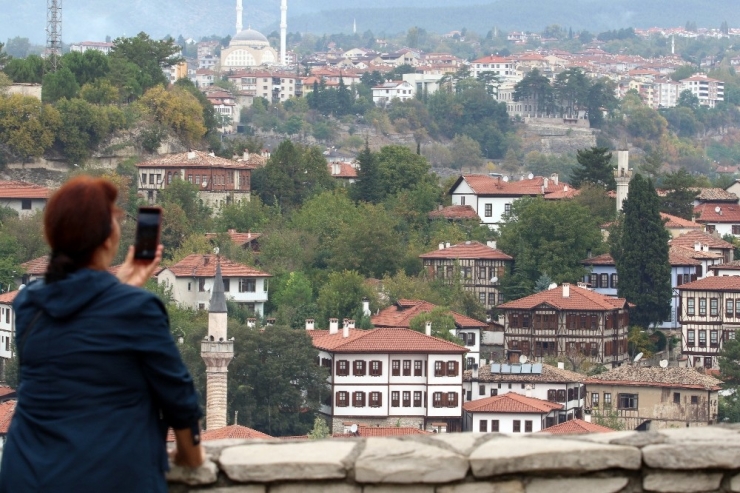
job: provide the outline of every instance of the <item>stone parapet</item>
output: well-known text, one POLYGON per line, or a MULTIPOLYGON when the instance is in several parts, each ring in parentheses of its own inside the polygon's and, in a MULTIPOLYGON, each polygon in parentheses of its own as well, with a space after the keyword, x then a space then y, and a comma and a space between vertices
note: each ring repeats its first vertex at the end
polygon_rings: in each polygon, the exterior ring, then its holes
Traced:
POLYGON ((464 433, 381 438, 334 439, 313 441, 253 440, 228 440, 205 442, 208 458, 204 466, 196 470, 174 467, 167 476, 172 493, 205 491, 216 493, 272 493, 277 492, 380 493, 390 492, 425 493, 544 493, 561 491, 569 493, 706 492, 740 492, 740 425, 722 426, 672 429, 649 432, 620 432, 572 436, 540 434, 521 436, 494 434, 464 433))

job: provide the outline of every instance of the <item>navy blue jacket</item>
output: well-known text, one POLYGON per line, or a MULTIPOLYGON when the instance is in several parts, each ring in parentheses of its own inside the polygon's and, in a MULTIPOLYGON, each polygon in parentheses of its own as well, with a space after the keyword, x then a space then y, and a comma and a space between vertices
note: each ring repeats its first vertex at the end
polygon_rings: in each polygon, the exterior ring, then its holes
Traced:
POLYGON ((17 405, 3 452, 0 470, 0 493, 51 492, 100 493, 129 492, 165 492, 167 488, 164 476, 167 466, 165 439, 167 425, 179 429, 190 427, 202 416, 192 380, 181 359, 170 332, 167 314, 159 298, 145 290, 125 285, 106 272, 83 269, 58 282, 47 285, 40 281, 34 282, 20 292, 13 303, 16 313, 16 339, 21 363, 17 405), (31 322, 40 310, 41 314, 29 329, 31 322))

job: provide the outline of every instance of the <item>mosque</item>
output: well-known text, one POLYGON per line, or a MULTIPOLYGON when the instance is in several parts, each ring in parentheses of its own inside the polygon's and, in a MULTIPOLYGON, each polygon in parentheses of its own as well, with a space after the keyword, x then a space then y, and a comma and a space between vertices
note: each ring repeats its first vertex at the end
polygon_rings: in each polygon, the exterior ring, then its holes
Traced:
POLYGON ((236 11, 236 33, 230 42, 228 48, 222 49, 220 63, 222 71, 231 71, 263 66, 284 66, 286 61, 285 51, 287 24, 286 20, 287 14, 287 0, 281 0, 281 22, 280 26, 281 44, 280 56, 271 46, 267 38, 261 33, 251 28, 242 29, 242 0, 237 0, 236 11))

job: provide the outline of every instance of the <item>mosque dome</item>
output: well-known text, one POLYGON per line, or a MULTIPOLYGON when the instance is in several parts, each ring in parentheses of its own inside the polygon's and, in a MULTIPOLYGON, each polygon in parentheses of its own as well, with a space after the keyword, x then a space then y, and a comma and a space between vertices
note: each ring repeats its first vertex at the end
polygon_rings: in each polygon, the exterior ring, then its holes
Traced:
POLYGON ((268 39, 261 33, 255 30, 249 28, 241 31, 234 36, 231 41, 232 44, 250 44, 254 43, 263 44, 269 44, 268 39))

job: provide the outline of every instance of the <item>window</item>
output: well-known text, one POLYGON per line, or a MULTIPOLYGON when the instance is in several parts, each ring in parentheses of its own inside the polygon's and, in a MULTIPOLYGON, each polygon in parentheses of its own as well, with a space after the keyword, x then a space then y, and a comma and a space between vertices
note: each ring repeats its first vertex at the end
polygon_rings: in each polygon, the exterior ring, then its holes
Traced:
POLYGON ((618 394, 619 403, 619 409, 638 409, 638 394, 618 394))
POLYGON ((382 374, 382 363, 381 361, 373 360, 375 361, 370 361, 370 368, 369 372, 370 376, 381 376, 382 374))
POLYGON ((422 392, 420 391, 414 391, 413 396, 413 406, 416 407, 422 407, 422 392))
POLYGON ((485 204, 485 217, 492 217, 492 204, 485 204))
POLYGON ((710 333, 710 346, 713 347, 718 347, 718 331, 716 330, 711 330, 710 333))
POLYGON ((204 292, 205 290, 205 283, 206 279, 204 278, 199 278, 199 292, 204 292))
POLYGON ((557 390, 557 401, 560 402, 566 402, 566 390, 562 389, 563 390, 557 390))
POLYGON ((480 267, 478 270, 478 278, 481 279, 485 279, 487 278, 486 271, 486 267, 480 267))
POLYGON ((604 409, 605 408, 611 408, 611 393, 606 393, 605 391, 603 398, 604 409))
POLYGON ((411 392, 409 391, 403 391, 402 394, 402 403, 403 407, 411 407, 411 392))
POLYGON ((448 392, 447 395, 447 407, 457 407, 458 405, 458 394, 455 392, 448 392))
POLYGON ((193 283, 189 282, 188 281, 187 290, 190 291, 191 291, 191 284, 193 283))
POLYGON ((532 431, 532 420, 525 420, 525 432, 531 433, 532 431))
POLYGON ((681 402, 681 396, 679 392, 674 392, 673 395, 673 400, 674 404, 680 404, 681 402))
POLYGON ((691 316, 695 315, 695 299, 693 298, 687 298, 687 315, 691 316))
POLYGON ((353 407, 365 407, 365 392, 359 391, 357 391, 353 393, 353 407))
POLYGON ((481 420, 479 424, 479 431, 482 432, 487 432, 487 420, 481 420))
POLYGON ((336 363, 336 375, 339 376, 348 376, 349 374, 349 362, 346 360, 338 360, 336 363))
POLYGON ((422 376, 422 361, 418 360, 414 361, 414 376, 422 376))
POLYGON ((699 298, 699 315, 702 316, 706 316, 706 308, 707 310, 706 298, 699 298))
POLYGON ((494 306, 496 305, 496 301, 495 296, 496 298, 496 293, 494 292, 490 292, 488 295, 488 304, 492 306, 494 306))
POLYGON ((467 333, 466 342, 466 346, 475 346, 476 344, 476 334, 474 333, 467 333))
POLYGON ((241 278, 239 282, 239 292, 256 292, 256 280, 254 279, 241 278))
POLYGON ((398 360, 392 360, 391 364, 392 366, 392 376, 400 376, 400 361, 398 360))
POLYGON ((224 292, 227 293, 230 291, 230 280, 228 279, 223 279, 224 292))
POLYGON ((355 360, 353 366, 353 375, 356 376, 365 376, 366 372, 366 364, 364 360, 355 360))
POLYGON ((509 203, 510 204, 505 204, 504 209, 505 207, 505 214, 510 214, 511 212, 511 204, 509 203))
POLYGON ((193 176, 190 174, 188 174, 187 177, 188 182, 191 183, 192 183, 193 179, 193 176))
POLYGON ((382 403, 382 396, 381 392, 375 391, 369 393, 369 406, 372 407, 381 407, 382 403))
POLYGON ((521 432, 521 421, 519 420, 514 420, 513 423, 513 432, 521 432))
POLYGON ((486 293, 484 292, 480 292, 479 295, 479 303, 483 305, 487 304, 486 303, 486 293))
POLYGON ((438 408, 443 407, 442 400, 442 392, 434 392, 433 395, 433 407, 438 408))
POLYGON ((687 333, 687 346, 691 347, 695 346, 695 331, 693 330, 688 330, 687 333))
POLYGON ((499 430, 499 420, 491 420, 491 431, 494 432, 498 432, 499 430))
POLYGON ((498 389, 492 388, 491 387, 490 394, 492 396, 497 396, 498 394, 498 389))
POLYGON ((602 275, 601 273, 600 286, 603 288, 607 288, 609 287, 608 276, 609 278, 608 274, 604 273, 602 275))
POLYGON ((599 288, 598 277, 598 275, 596 274, 590 274, 590 280, 589 282, 592 288, 599 288))
POLYGON ((616 274, 611 274, 611 288, 614 289, 618 289, 618 275, 616 274))
POLYGON ((592 408, 598 408, 599 406, 599 393, 592 393, 592 400, 591 404, 592 408))
POLYGON ((454 377, 458 375, 459 367, 459 363, 455 361, 448 361, 446 365, 447 367, 446 375, 454 377))
POLYGON ((740 318, 740 297, 739 299, 735 299, 735 316, 736 318, 740 318))
POLYGON ((733 317, 734 311, 734 300, 732 299, 727 299, 726 302, 726 316, 729 317, 733 317))
POLYGON ((403 376, 410 376, 411 374, 411 360, 403 360, 403 376))
POLYGON ((172 180, 172 176, 171 172, 168 172, 167 175, 167 184, 171 184, 172 180))
POLYGON ((693 405, 698 404, 698 396, 691 396, 691 404, 693 405))
POLYGON ((348 405, 348 392, 344 391, 338 391, 336 394, 336 406, 339 407, 347 407, 348 405))
POLYGON ((719 309, 718 304, 718 299, 716 298, 711 298, 710 301, 710 316, 714 317, 718 316, 719 309))
POLYGON ((466 205, 466 199, 463 195, 463 197, 461 197, 461 205, 466 205))
POLYGON ((392 391, 391 394, 391 407, 399 407, 400 403, 400 392, 398 391, 392 391))
POLYGON ((700 330, 698 331, 699 335, 699 346, 702 347, 706 347, 706 330, 700 330))
POLYGON ((30 210, 32 207, 32 200, 30 199, 21 199, 21 206, 22 210, 30 210))
POLYGON ((547 400, 551 402, 556 402, 557 400, 557 390, 553 389, 549 389, 547 395, 547 400))
POLYGON ((732 225, 732 234, 735 235, 740 235, 740 225, 732 225))
POLYGON ((485 395, 485 385, 479 385, 479 395, 485 395))
POLYGON ((472 268, 470 267, 462 267, 461 270, 461 275, 463 279, 472 279, 472 268))
POLYGON ((435 372, 434 376, 436 377, 440 377, 445 376, 444 366, 443 362, 439 361, 435 361, 435 372))

